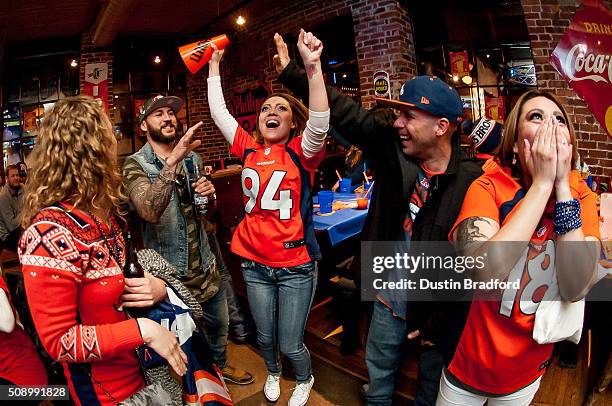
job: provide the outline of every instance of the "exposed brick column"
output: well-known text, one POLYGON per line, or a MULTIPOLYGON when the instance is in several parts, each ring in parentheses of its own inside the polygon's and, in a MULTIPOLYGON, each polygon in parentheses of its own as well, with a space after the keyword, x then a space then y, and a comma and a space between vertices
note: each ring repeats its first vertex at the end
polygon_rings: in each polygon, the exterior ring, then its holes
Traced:
MULTIPOLYGON (((539 88, 553 92, 563 102, 569 113, 577 131, 578 145, 581 158, 589 165, 592 173, 609 179, 612 174, 612 139, 600 125, 585 104, 568 85, 549 62, 550 56, 568 27, 581 3, 574 0, 521 0, 530 37, 539 88)), ((604 4, 609 8, 612 4, 611 0, 603 0, 604 4)))
POLYGON ((89 33, 83 33, 81 39, 81 48, 80 67, 79 65, 80 73, 79 79, 80 87, 80 92, 83 93, 85 84, 85 65, 91 63, 108 63, 108 103, 109 111, 111 111, 114 105, 113 88, 113 55, 112 50, 95 48, 91 41, 91 37, 89 33))
POLYGON ((405 6, 396 1, 384 0, 366 1, 351 2, 351 9, 354 22, 355 41, 360 78, 361 97, 362 105, 367 108, 372 107, 374 102, 373 74, 379 70, 384 70, 389 72, 392 87, 391 91, 393 99, 399 97, 399 89, 404 82, 417 74, 416 58, 411 21, 405 6))

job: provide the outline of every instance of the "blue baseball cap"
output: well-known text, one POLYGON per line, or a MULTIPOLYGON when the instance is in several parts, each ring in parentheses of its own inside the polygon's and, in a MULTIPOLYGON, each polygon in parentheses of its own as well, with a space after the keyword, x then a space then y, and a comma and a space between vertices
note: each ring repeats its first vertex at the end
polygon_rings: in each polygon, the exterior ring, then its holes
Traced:
POLYGON ((454 88, 435 76, 423 75, 408 80, 401 86, 399 100, 392 100, 381 98, 376 98, 377 102, 397 109, 401 109, 407 107, 414 107, 427 112, 437 117, 447 118, 452 123, 459 123, 462 119, 463 109, 461 100, 457 92, 454 88))

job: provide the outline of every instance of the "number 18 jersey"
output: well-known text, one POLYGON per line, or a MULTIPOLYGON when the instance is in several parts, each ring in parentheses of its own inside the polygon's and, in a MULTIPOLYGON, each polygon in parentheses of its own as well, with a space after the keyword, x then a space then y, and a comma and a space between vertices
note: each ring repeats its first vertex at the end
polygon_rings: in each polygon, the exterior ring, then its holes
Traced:
POLYGON ((230 152, 243 160, 241 179, 244 203, 244 217, 238 226, 232 239, 231 250, 236 254, 251 260, 274 267, 294 267, 320 258, 320 251, 315 238, 312 220, 311 174, 324 156, 324 149, 309 159, 304 156, 301 146, 301 137, 295 137, 286 144, 276 144, 268 147, 257 143, 240 125, 237 129, 230 152))
MULTIPOLYGON (((556 279, 553 215, 554 202, 548 206, 532 237, 529 245, 509 275, 508 281, 520 280, 520 289, 509 287, 500 293, 499 300, 479 300, 477 296, 472 303, 468 318, 453 358, 448 369, 462 383, 476 390, 490 394, 503 395, 513 393, 532 383, 546 371, 554 344, 539 344, 532 338, 536 311, 546 291, 555 284, 552 278, 556 279)), ((494 220, 503 226, 516 212, 527 192, 501 167, 493 161, 487 161, 487 171, 470 186, 464 200, 462 208, 454 227, 469 217, 482 217, 494 220)), ((576 171, 571 171, 570 186, 573 196, 580 202, 584 236, 599 237, 596 198, 576 171)))

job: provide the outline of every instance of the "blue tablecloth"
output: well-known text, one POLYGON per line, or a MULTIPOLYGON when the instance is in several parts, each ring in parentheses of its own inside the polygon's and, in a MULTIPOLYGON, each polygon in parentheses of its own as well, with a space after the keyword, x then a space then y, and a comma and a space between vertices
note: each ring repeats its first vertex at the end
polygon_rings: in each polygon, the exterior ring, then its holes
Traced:
MULTIPOLYGON (((333 246, 351 237, 358 235, 361 231, 365 222, 368 210, 347 209, 336 211, 330 215, 319 215, 319 209, 315 207, 313 219, 315 230, 326 230, 328 234, 331 245, 333 246)), ((338 200, 349 203, 357 201, 354 193, 334 193, 334 200, 338 200)), ((314 195, 313 199, 314 203, 318 203, 318 197, 314 195)))

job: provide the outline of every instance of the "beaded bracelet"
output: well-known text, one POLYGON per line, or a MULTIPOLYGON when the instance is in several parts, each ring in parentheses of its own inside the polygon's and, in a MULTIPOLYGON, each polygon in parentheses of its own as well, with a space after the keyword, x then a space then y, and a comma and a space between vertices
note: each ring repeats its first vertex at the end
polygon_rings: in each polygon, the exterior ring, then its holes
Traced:
POLYGON ((569 201, 560 201, 556 202, 555 206, 554 229, 555 232, 558 236, 563 235, 571 231, 582 227, 581 212, 579 201, 576 198, 569 201))

